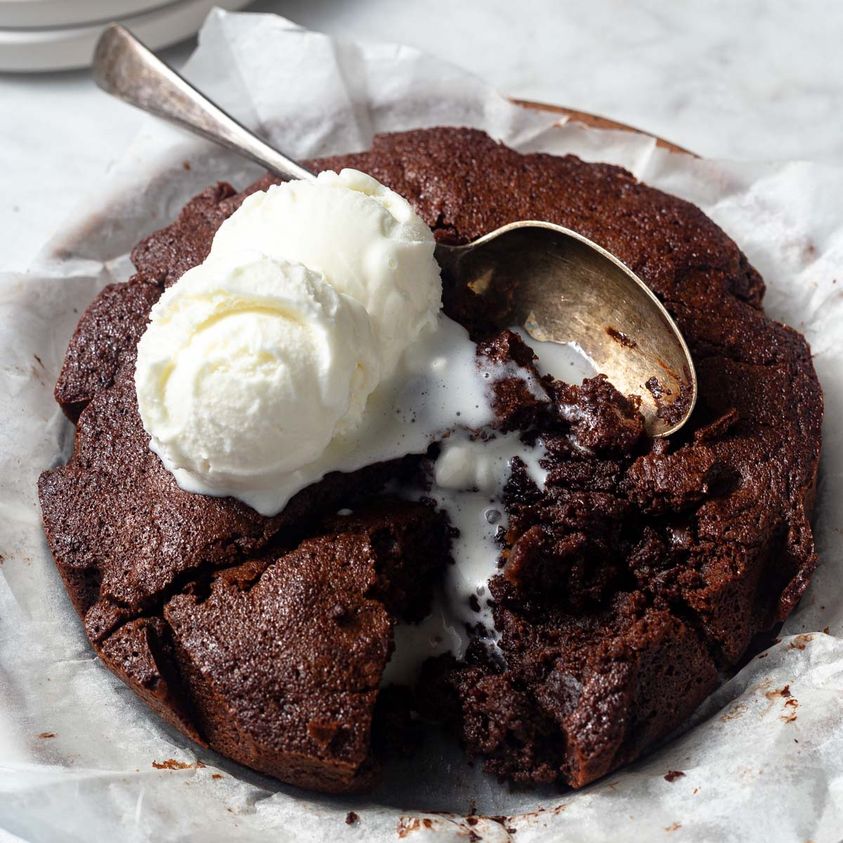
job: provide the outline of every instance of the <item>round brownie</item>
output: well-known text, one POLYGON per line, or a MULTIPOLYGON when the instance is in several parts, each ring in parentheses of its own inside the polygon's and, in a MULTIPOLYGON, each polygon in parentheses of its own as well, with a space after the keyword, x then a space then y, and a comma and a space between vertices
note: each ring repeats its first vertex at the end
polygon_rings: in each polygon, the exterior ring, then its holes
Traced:
MULTIPOLYGON (((539 406, 505 383, 497 386, 499 427, 543 440, 549 479, 540 490, 517 464, 504 492, 509 525, 501 540, 500 571, 489 584, 499 648, 490 651, 479 636, 462 660, 441 656, 425 665, 416 695, 394 694, 386 714, 380 687, 396 621, 418 621, 429 609, 432 591, 450 557, 448 519, 427 502, 410 503, 381 494, 386 483, 424 473, 426 457, 411 457, 327 478, 298 494, 280 515, 265 519, 237 500, 184 493, 150 450, 137 413, 133 377, 136 343, 162 290, 206 257, 215 231, 248 193, 273 183, 269 176, 241 193, 221 183, 191 201, 173 224, 143 240, 132 253, 137 275, 105 289, 82 315, 56 386, 56 398, 78 428, 70 462, 41 475, 40 498, 48 540, 69 594, 101 659, 156 711, 192 738, 258 770, 302 786, 334 792, 366 788, 376 773, 379 720, 398 721, 412 709, 446 722, 490 771, 518 782, 585 784, 634 758, 679 725, 745 655, 754 637, 788 616, 805 589, 816 563, 810 521, 820 448, 822 398, 807 344, 797 332, 766 317, 761 307, 764 283, 735 244, 694 206, 641 184, 621 168, 542 154, 521 155, 470 129, 438 128, 377 137, 368 152, 308 162, 315 170, 353 167, 367 172, 409 200, 442 241, 463 243, 516 219, 542 219, 575 229, 615 254, 643 279, 670 311, 686 338, 699 375, 699 401, 689 424, 667 440, 646 437, 635 402, 600 377, 573 386, 545 377, 548 401, 539 406)), ((444 279, 445 310, 469 329, 481 353, 532 369, 532 354, 471 295, 444 279)))

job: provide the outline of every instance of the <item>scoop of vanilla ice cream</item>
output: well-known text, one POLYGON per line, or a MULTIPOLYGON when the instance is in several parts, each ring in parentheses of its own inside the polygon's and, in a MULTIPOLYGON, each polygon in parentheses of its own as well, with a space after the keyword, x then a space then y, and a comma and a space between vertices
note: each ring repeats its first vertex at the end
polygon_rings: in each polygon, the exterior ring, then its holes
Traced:
POLYGON ((441 304, 441 285, 439 269, 434 257, 434 239, 431 231, 406 200, 366 174, 347 168, 339 173, 324 171, 315 180, 288 182, 251 195, 219 229, 213 241, 211 256, 235 255, 246 247, 277 258, 298 262, 321 273, 333 288, 360 303, 369 314, 380 352, 384 377, 393 372, 404 350, 426 329, 434 327, 441 304))
POLYGON ((152 447, 183 489, 207 494, 234 495, 265 515, 279 509, 274 487, 283 476, 317 459, 335 437, 345 435, 360 423, 368 397, 382 376, 378 348, 367 311, 359 302, 335 289, 314 269, 258 253, 229 255, 222 250, 188 272, 165 292, 153 308, 149 327, 139 342, 135 378, 140 414, 152 447))

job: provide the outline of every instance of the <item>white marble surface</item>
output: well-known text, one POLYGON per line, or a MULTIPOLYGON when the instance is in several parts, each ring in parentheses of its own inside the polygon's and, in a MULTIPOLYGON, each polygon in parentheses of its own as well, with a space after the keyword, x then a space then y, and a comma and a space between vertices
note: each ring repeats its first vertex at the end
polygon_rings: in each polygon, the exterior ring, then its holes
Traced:
MULTIPOLYGON (((636 0, 521 0, 462 0, 446 3, 435 0, 259 0, 250 9, 278 12, 310 28, 361 39, 403 41, 466 67, 512 96, 552 102, 604 115, 644 128, 709 157, 749 159, 807 158, 843 164, 843 5, 835 0, 706 0, 636 0)), ((10 173, 26 173, 28 189, 0 192, 0 270, 21 270, 77 205, 89 182, 108 169, 135 132, 140 116, 97 91, 85 72, 36 76, 0 75, 0 179, 6 183, 10 173)), ((166 51, 167 59, 179 66, 189 52, 189 44, 166 51)))

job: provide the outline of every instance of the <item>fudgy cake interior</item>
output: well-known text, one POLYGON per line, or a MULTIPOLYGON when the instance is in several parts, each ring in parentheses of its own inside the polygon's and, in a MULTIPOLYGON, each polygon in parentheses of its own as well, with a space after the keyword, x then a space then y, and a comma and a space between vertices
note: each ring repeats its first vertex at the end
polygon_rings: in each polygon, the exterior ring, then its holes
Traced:
MULTIPOLYGON (((517 154, 476 131, 440 128, 377 137, 370 152, 309 162, 315 168, 356 167, 408 198, 441 240, 462 243, 517 219, 544 219, 576 230, 613 252, 647 282, 675 318, 692 351, 701 389, 692 421, 667 441, 645 436, 635 400, 618 394, 601 376, 576 386, 544 378, 548 401, 539 401, 513 379, 495 384, 498 426, 544 442, 549 480, 541 491, 516 464, 504 495, 510 525, 501 540, 500 572, 490 583, 499 652, 474 644, 463 662, 444 656, 427 664, 417 693, 422 713, 444 720, 489 770, 518 782, 563 782, 579 787, 634 758, 681 723, 744 654, 753 636, 787 616, 806 587, 816 562, 810 524, 819 454, 822 396, 803 337, 762 313, 763 283, 733 242, 694 206, 642 185, 622 169, 566 157, 517 154)), ((422 456, 332 476, 298 494, 278 517, 264 518, 236 500, 184 493, 151 452, 137 413, 132 376, 137 341, 162 290, 207 256, 215 230, 250 191, 270 185, 269 177, 240 194, 222 183, 193 199, 171 226, 145 239, 132 253, 138 274, 103 291, 82 316, 56 386, 56 398, 77 426, 74 455, 40 479, 40 496, 47 537, 68 591, 102 660, 163 716, 192 738, 250 766, 296 784, 333 793, 367 786, 377 771, 371 733, 396 619, 418 620, 428 610, 431 588, 449 558, 447 520, 431 506, 380 496, 384 483, 426 470, 422 456)), ((482 355, 531 369, 533 354, 470 293, 444 280, 445 312, 468 327, 482 355)))

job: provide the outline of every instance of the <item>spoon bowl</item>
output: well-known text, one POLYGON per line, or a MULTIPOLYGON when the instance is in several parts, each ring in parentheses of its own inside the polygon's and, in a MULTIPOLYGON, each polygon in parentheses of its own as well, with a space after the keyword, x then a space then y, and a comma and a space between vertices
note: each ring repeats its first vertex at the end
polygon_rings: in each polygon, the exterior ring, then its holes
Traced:
MULTIPOLYGON (((576 232, 543 221, 522 221, 509 224, 466 245, 437 244, 436 258, 455 284, 462 284, 488 301, 500 327, 522 326, 535 340, 575 344, 622 394, 639 395, 646 428, 651 436, 667 436, 677 431, 689 418, 697 397, 697 380, 689 351, 674 321, 646 285, 615 256, 576 232)), ((175 123, 251 159, 285 179, 313 179, 315 174, 270 146, 196 90, 123 27, 113 23, 104 30, 94 51, 93 73, 96 83, 105 91, 133 105, 175 123)))
POLYGON ((573 344, 622 394, 639 396, 647 432, 652 436, 667 436, 677 431, 687 420, 696 402, 696 377, 689 351, 674 321, 648 287, 615 256, 573 230, 542 221, 521 221, 504 226, 468 244, 457 246, 438 244, 435 257, 457 286, 465 286, 485 300, 494 321, 501 327, 519 326, 537 341, 573 344))

